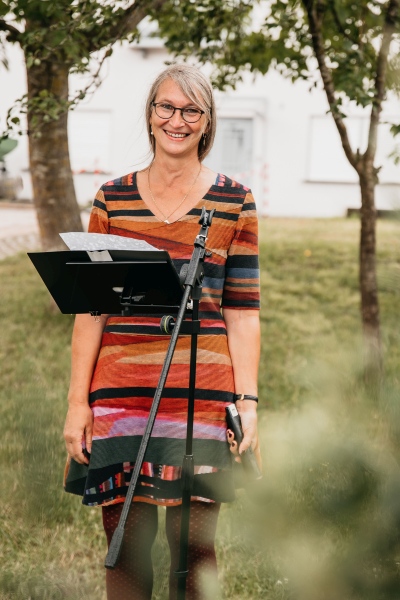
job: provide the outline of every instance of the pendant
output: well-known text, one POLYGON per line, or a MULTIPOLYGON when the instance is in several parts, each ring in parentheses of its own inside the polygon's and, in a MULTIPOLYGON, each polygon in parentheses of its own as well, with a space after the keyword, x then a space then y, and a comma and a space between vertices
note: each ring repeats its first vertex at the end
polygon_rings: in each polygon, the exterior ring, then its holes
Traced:
POLYGON ((169 224, 170 224, 170 223, 167 218, 166 220, 165 218, 164 223, 169 224))

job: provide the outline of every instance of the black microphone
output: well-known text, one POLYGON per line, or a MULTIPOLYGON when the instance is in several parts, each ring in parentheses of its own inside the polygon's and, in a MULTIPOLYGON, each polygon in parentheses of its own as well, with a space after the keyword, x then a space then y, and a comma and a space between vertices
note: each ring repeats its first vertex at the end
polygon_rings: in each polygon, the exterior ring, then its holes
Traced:
MULTIPOLYGON (((238 449, 244 437, 243 433, 240 416, 234 403, 225 408, 226 412, 226 417, 228 429, 229 429, 233 432, 235 441, 237 441, 238 449)), ((250 478, 255 480, 263 478, 260 470, 253 451, 250 446, 247 450, 240 455, 243 466, 250 478)))

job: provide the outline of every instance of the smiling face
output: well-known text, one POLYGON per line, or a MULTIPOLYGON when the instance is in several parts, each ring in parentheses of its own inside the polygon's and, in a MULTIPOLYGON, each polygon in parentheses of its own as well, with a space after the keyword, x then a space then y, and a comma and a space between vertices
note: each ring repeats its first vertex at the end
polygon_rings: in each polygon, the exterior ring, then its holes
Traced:
MULTIPOLYGON (((198 147, 206 128, 206 120, 204 115, 195 123, 189 123, 185 122, 180 111, 176 110, 172 117, 168 119, 163 119, 159 117, 153 107, 151 114, 150 121, 155 141, 156 154, 160 153, 164 153, 170 156, 183 156, 187 157, 198 156, 198 147)), ((159 87, 154 102, 158 103, 161 102, 180 108, 201 108, 192 102, 183 92, 176 82, 168 77, 159 87)))

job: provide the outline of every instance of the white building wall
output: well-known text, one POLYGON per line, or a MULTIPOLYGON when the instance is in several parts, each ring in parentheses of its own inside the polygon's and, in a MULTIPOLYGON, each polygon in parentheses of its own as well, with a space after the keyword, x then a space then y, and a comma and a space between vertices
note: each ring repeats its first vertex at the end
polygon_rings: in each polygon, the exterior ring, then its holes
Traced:
MULTIPOLYGON (((325 217, 343 216, 348 207, 360 207, 360 194, 355 174, 346 162, 332 119, 327 113, 327 102, 321 90, 310 91, 304 82, 291 83, 272 71, 266 77, 247 75, 235 91, 217 94, 218 115, 222 119, 253 119, 252 142, 253 152, 251 173, 244 173, 240 166, 240 159, 235 173, 226 173, 246 182, 250 181, 260 212, 274 216, 325 217)), ((117 45, 113 54, 104 67, 104 82, 95 94, 86 99, 70 115, 70 151, 78 200, 82 204, 90 203, 99 186, 105 181, 144 166, 148 161, 148 144, 143 118, 145 99, 151 82, 164 65, 167 55, 162 47, 136 49, 117 45)), ((383 126, 377 164, 384 164, 381 173, 382 182, 377 188, 377 208, 400 208, 400 170, 386 157, 396 144, 383 126)), ((25 90, 25 76, 22 52, 16 47, 9 51, 10 71, 0 70, 0 125, 4 125, 5 112, 25 90)), ((28 168, 27 137, 20 137, 18 148, 7 157, 7 167, 12 175, 23 174, 24 188, 20 196, 30 198, 32 194, 28 168)), ((361 111, 353 110, 356 118, 349 120, 350 134, 361 146, 365 137, 365 124, 359 128, 361 111)), ((400 102, 393 98, 385 107, 386 120, 399 114, 400 102)), ((71 76, 71 89, 79 89, 83 79, 71 76)), ((210 155, 210 166, 217 166, 223 157, 210 155)))

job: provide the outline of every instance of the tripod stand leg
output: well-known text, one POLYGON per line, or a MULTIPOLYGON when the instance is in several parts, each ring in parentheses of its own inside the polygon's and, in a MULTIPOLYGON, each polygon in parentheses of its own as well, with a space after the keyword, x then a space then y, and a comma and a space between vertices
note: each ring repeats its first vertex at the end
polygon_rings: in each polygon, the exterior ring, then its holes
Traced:
MULTIPOLYGON (((193 332, 191 336, 191 347, 188 402, 187 434, 186 439, 186 453, 184 457, 182 469, 182 502, 181 517, 180 540, 180 553, 178 570, 174 573, 178 577, 177 596, 177 600, 185 600, 186 590, 186 581, 188 573, 188 549, 189 543, 190 509, 191 497, 193 488, 194 470, 194 461, 192 452, 193 442, 194 406, 196 375, 197 345, 197 333, 193 332)), ((194 299, 192 320, 198 319, 198 313, 199 301, 194 299)))

